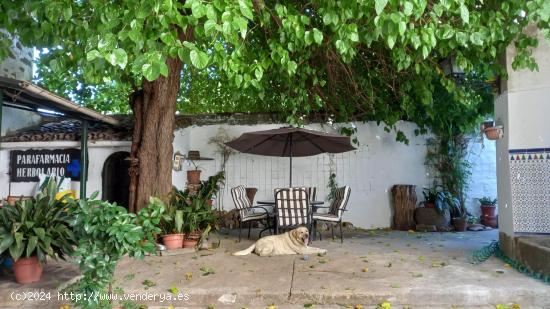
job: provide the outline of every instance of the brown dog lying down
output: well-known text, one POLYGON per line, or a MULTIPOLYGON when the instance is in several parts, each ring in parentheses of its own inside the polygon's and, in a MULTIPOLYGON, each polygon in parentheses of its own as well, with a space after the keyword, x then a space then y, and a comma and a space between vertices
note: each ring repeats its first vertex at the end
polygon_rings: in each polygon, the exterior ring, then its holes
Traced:
POLYGON ((232 255, 247 255, 253 252, 261 256, 269 256, 295 254, 326 254, 328 250, 317 248, 307 246, 309 237, 308 229, 304 227, 300 227, 279 235, 266 236, 256 241, 257 242, 244 250, 236 252, 232 255))

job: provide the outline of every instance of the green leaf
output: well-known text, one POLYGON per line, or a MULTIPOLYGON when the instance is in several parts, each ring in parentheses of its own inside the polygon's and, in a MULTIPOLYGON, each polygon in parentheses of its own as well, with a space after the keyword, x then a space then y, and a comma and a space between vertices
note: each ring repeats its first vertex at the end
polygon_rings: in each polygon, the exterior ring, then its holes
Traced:
POLYGON ((35 249, 37 244, 38 238, 37 236, 30 236, 28 242, 27 246, 26 255, 27 257, 31 256, 31 255, 35 249))
POLYGON ((98 51, 94 49, 95 50, 90 50, 86 55, 86 60, 88 61, 92 61, 97 58, 101 57, 101 55, 98 51))
POLYGON ((127 53, 122 49, 121 48, 117 48, 109 55, 108 60, 113 66, 118 66, 123 69, 126 67, 128 59, 127 53))
POLYGON ((382 11, 383 11, 386 6, 388 2, 388 0, 375 0, 375 10, 377 15, 380 15, 382 11))
POLYGON ((313 37, 315 42, 319 45, 321 45, 323 40, 323 33, 319 30, 317 28, 313 28, 313 37))
POLYGON ((467 7, 466 7, 463 2, 460 6, 460 14, 462 19, 464 23, 468 24, 469 22, 469 11, 467 7))
POLYGON ((142 73, 145 78, 149 81, 153 81, 153 80, 157 79, 160 73, 160 67, 157 65, 149 64, 151 63, 147 63, 142 66, 142 73))
POLYGON ((407 16, 408 16, 412 15, 413 11, 413 4, 411 2, 407 1, 403 4, 403 13, 407 16))
POLYGON ((194 1, 191 6, 192 13, 193 17, 197 18, 197 19, 202 17, 202 16, 206 15, 206 7, 199 1, 194 1))
POLYGON ((191 64, 194 66, 199 69, 203 69, 204 68, 208 65, 209 59, 208 55, 205 52, 201 51, 193 50, 190 52, 190 56, 191 64))
POLYGON ((44 241, 45 239, 45 232, 44 228, 35 228, 33 229, 35 233, 41 241, 44 241))
POLYGON ((13 242, 14 240, 12 236, 13 235, 8 234, 4 234, 3 237, 4 237, 0 243, 0 252, 4 252, 13 242))
POLYGON ((426 59, 429 55, 429 50, 427 46, 422 46, 422 53, 423 59, 426 59))
POLYGON ((210 20, 210 19, 206 21, 204 25, 204 30, 206 35, 210 35, 215 29, 217 24, 216 23, 214 20, 210 20))
POLYGON ((257 67, 255 70, 255 75, 257 80, 261 80, 263 76, 263 69, 261 67, 257 67))
POLYGON ((390 35, 386 38, 388 46, 391 49, 393 49, 394 46, 396 41, 396 37, 392 35, 390 35))
POLYGON ((72 15, 72 8, 70 5, 64 9, 63 12, 64 19, 68 21, 71 19, 72 15))
POLYGON ((420 38, 417 34, 413 34, 410 39, 411 39, 411 42, 414 48, 415 49, 419 49, 417 48, 421 45, 421 41, 420 38))
POLYGON ((245 0, 239 0, 239 6, 240 10, 243 15, 244 16, 250 20, 252 20, 254 19, 252 11, 250 8, 252 5, 251 3, 245 0))
POLYGON ((470 35, 470 41, 474 44, 480 46, 482 46, 484 42, 484 37, 482 33, 478 32, 475 32, 470 35))
POLYGON ((240 17, 236 17, 234 21, 239 29, 240 31, 241 36, 243 39, 245 38, 247 33, 248 23, 246 19, 240 17))

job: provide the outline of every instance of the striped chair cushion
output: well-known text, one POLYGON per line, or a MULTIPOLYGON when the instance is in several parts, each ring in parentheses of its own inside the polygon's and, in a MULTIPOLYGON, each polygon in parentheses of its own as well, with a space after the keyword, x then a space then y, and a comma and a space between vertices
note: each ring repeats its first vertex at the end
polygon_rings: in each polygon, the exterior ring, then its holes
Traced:
POLYGON ((344 186, 337 189, 336 190, 334 199, 330 207, 329 214, 336 216, 340 220, 346 207, 348 202, 351 190, 352 189, 348 186, 344 186))
POLYGON ((275 189, 275 196, 277 219, 278 225, 284 227, 309 224, 309 197, 306 189, 302 188, 287 188, 283 189, 275 189))
POLYGON ((241 219, 244 219, 249 211, 248 208, 252 206, 246 194, 246 190, 244 186, 240 185, 231 189, 231 195, 236 208, 240 211, 239 212, 241 219))
POLYGON ((339 218, 335 215, 328 213, 314 213, 312 216, 313 220, 332 221, 336 222, 340 221, 340 218, 339 218))
POLYGON ((307 187, 308 194, 310 201, 315 201, 316 197, 316 187, 307 187))
POLYGON ((260 210, 261 211, 257 211, 254 209, 248 209, 250 210, 246 210, 242 211, 245 213, 242 215, 241 216, 241 221, 244 222, 254 220, 266 219, 267 218, 267 214, 264 212, 260 210))

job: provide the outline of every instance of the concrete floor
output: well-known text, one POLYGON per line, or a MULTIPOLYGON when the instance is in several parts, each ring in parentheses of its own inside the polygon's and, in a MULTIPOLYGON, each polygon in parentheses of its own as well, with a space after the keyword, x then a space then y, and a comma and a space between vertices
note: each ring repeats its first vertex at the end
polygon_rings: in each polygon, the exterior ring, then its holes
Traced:
MULTIPOLYGON (((467 260, 473 250, 484 246, 497 239, 497 230, 493 231, 454 233, 418 233, 375 231, 358 231, 346 233, 344 245, 332 240, 316 241, 311 245, 328 249, 329 253, 325 256, 295 256, 261 257, 254 255, 235 257, 230 253, 249 246, 253 240, 247 240, 237 243, 235 235, 221 235, 221 247, 215 250, 161 257, 153 256, 141 261, 125 259, 117 267, 115 287, 121 287, 125 293, 156 293, 159 297, 173 294, 168 290, 177 288, 177 293, 185 294, 190 298, 185 301, 139 301, 153 308, 166 308, 170 305, 189 308, 205 308, 210 305, 216 308, 264 308, 273 303, 279 308, 303 308, 307 304, 315 304, 314 308, 339 308, 361 304, 366 308, 374 308, 381 302, 387 300, 396 308, 494 308, 498 304, 518 304, 523 308, 550 308, 550 286, 525 276, 512 269, 494 257, 479 265, 471 265, 467 260), (204 276, 205 270, 211 269, 213 273, 204 276), (143 284, 146 279, 150 282, 149 287, 143 284)), ((50 272, 47 268, 44 281, 36 285, 22 287, 12 282, 12 278, 0 278, 0 307, 9 308, 30 305, 9 300, 9 292, 39 288, 47 282, 60 281, 63 277, 53 278, 61 274, 50 272)), ((33 308, 59 308, 58 304, 53 304, 33 308)), ((66 272, 75 274, 72 268, 66 272)))

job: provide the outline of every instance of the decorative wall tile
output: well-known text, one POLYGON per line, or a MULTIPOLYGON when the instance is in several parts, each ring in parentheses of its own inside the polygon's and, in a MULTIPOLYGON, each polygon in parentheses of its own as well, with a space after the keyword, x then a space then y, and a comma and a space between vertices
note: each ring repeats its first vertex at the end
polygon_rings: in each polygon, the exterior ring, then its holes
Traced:
POLYGON ((514 232, 542 233, 550 233, 550 148, 537 148, 535 149, 517 149, 509 151, 510 161, 511 192, 512 198, 514 232))

